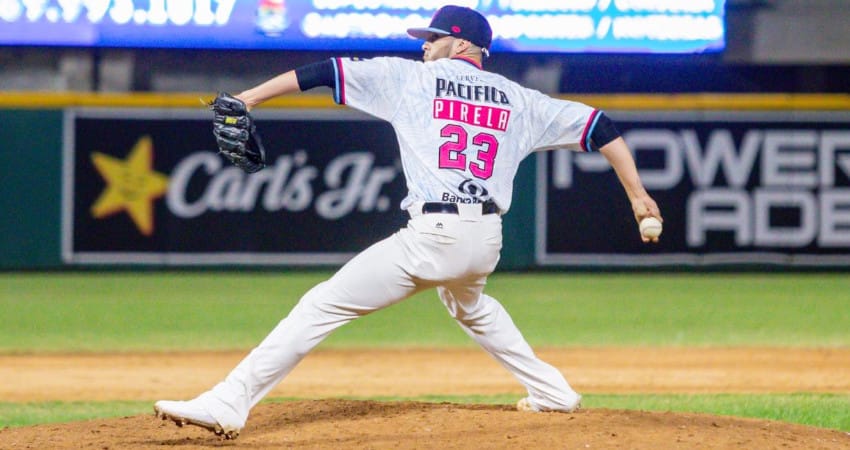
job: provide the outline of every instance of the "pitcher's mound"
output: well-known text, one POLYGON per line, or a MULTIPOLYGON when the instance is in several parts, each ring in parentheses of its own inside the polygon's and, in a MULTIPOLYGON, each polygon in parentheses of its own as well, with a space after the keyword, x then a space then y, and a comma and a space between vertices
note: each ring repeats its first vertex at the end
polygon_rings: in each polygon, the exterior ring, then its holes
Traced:
POLYGON ((764 420, 742 419, 701 414, 593 409, 584 409, 572 414, 518 412, 511 406, 471 405, 439 403, 320 400, 258 405, 253 411, 247 426, 236 441, 223 440, 200 428, 188 426, 180 429, 171 422, 156 419, 153 414, 73 423, 4 429, 0 431, 0 447, 15 449, 161 449, 171 447, 186 449, 225 447, 260 449, 302 448, 323 449, 575 449, 623 448, 634 449, 688 448, 747 449, 801 448, 814 449, 850 449, 850 433, 764 420))

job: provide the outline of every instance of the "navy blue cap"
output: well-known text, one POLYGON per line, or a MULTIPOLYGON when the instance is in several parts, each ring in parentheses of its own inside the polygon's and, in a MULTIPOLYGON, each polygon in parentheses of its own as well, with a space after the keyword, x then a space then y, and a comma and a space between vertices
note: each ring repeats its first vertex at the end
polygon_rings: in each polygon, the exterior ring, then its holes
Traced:
POLYGON ((486 18, 478 12, 470 8, 460 6, 448 5, 436 11, 429 26, 424 28, 411 28, 406 31, 413 37, 427 40, 433 34, 448 35, 467 40, 481 48, 488 49, 492 41, 492 30, 486 18))

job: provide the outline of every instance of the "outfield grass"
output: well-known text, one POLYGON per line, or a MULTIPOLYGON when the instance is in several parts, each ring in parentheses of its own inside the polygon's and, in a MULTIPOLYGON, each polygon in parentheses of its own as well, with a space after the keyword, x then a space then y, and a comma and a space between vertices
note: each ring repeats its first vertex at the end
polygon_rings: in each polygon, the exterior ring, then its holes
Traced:
MULTIPOLYGON (((495 274, 486 291, 503 303, 533 346, 751 346, 850 347, 850 276, 843 274, 603 274, 549 273, 545 274, 495 274)), ((264 273, 216 272, 101 272, 93 273, 0 273, 0 353, 14 353, 200 350, 242 350, 253 347, 286 314, 305 291, 331 274, 324 272, 264 273)), ((589 395, 584 406, 656 410, 689 411, 774 419, 850 431, 850 395, 795 394, 791 395, 589 395)), ((343 327, 321 345, 327 347, 474 346, 452 321, 433 292, 427 292, 343 327)), ((150 402, 71 403, 53 402, 28 404, 0 403, 0 425, 21 425, 148 413, 150 402)), ((434 398, 427 400, 490 403, 509 403, 516 399, 496 397, 434 398)))
MULTIPOLYGON (((766 346, 829 347, 850 346, 850 276, 841 274, 709 275, 659 274, 565 274, 499 274, 492 276, 487 291, 502 302, 532 345, 559 346, 766 346)), ((7 319, 0 328, 0 352, 27 352, 172 350, 179 341, 179 350, 242 349, 253 347, 292 307, 304 292, 330 274, 313 272, 244 274, 243 273, 114 273, 0 274, 0 310, 7 319)), ((334 333, 323 345, 330 347, 363 346, 473 346, 450 318, 432 290, 358 320, 334 333)))

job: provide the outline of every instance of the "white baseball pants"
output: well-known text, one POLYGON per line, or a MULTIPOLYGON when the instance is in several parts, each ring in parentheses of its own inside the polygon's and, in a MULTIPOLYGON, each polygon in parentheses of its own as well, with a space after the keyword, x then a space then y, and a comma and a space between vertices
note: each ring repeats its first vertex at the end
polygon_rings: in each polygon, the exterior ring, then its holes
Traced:
POLYGON ((201 397, 209 413, 221 423, 244 424, 251 409, 274 387, 317 345, 335 329, 359 317, 397 303, 424 289, 436 287, 440 298, 464 331, 506 368, 527 388, 531 404, 541 410, 572 410, 580 399, 557 369, 537 357, 500 303, 483 292, 487 276, 496 268, 502 244, 501 217, 497 214, 481 215, 480 205, 460 205, 460 214, 422 214, 420 204, 411 208, 411 217, 406 228, 375 244, 353 258, 328 280, 317 285, 305 294, 291 311, 250 354, 239 363, 223 381, 201 397))

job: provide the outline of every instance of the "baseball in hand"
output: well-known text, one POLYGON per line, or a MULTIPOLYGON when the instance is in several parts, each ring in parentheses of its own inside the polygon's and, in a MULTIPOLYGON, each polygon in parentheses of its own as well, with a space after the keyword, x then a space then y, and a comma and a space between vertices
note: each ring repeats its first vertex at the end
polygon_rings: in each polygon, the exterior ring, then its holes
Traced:
POLYGON ((642 236, 651 239, 656 238, 660 236, 662 232, 662 224, 657 218, 653 217, 647 217, 642 219, 639 225, 640 232, 642 236))

